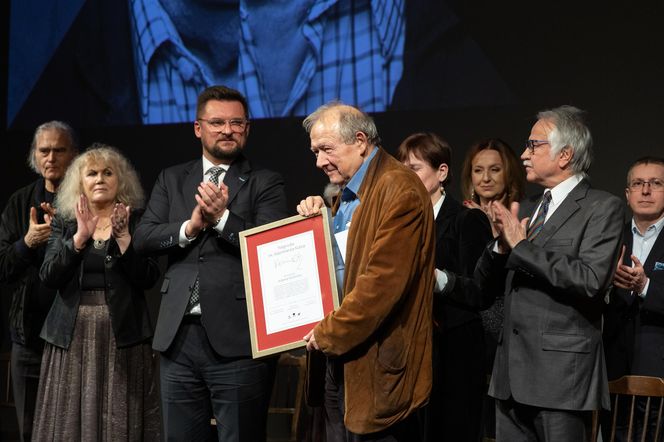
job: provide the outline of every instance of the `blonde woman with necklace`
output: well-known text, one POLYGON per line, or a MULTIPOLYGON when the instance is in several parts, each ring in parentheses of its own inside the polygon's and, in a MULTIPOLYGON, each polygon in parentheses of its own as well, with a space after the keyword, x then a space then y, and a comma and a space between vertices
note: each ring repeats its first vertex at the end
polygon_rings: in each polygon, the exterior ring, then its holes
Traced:
POLYGON ((144 292, 154 284, 159 276, 158 264, 153 258, 140 256, 133 249, 131 237, 141 212, 133 208, 142 207, 143 193, 136 172, 124 156, 110 146, 94 145, 73 161, 64 179, 56 200, 58 212, 52 224, 52 230, 40 276, 46 285, 57 289, 57 294, 40 335, 46 342, 42 363, 33 440, 63 441, 68 440, 160 440, 159 410, 150 340, 152 333, 144 292))

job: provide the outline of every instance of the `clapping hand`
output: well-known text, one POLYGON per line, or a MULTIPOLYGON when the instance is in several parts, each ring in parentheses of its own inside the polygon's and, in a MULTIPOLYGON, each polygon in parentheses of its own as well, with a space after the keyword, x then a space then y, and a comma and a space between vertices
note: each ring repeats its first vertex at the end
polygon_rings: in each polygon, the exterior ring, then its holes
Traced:
POLYGON ((499 236, 499 247, 503 253, 515 247, 518 243, 526 238, 526 230, 530 218, 525 218, 520 221, 518 217, 519 203, 515 202, 511 203, 509 211, 501 202, 493 201, 490 206, 489 215, 492 227, 499 236))
POLYGON ((199 184, 198 193, 195 197, 204 219, 210 225, 214 225, 222 216, 228 203, 228 187, 221 181, 218 186, 211 182, 207 181, 199 184))
POLYGON ((55 216, 56 212, 56 209, 51 204, 46 202, 41 202, 40 207, 44 212, 44 219, 46 223, 50 225, 52 220, 55 216))
POLYGON ((115 239, 120 249, 120 253, 124 253, 128 246, 131 240, 131 237, 128 226, 128 222, 130 217, 130 206, 126 206, 122 203, 116 203, 113 209, 110 219, 112 227, 112 235, 115 239))
POLYGON ((130 216, 130 206, 126 206, 122 203, 116 203, 113 210, 111 216, 112 234, 116 239, 124 237, 129 235, 128 224, 130 216))
POLYGON ((80 250, 84 248, 86 243, 92 236, 96 228, 99 218, 98 216, 93 216, 90 210, 87 197, 85 195, 81 194, 77 203, 75 217, 76 215, 77 226, 77 230, 73 238, 74 247, 76 250, 80 250))
POLYGON ((494 219, 492 206, 492 200, 486 203, 481 205, 472 200, 466 200, 462 203, 466 208, 473 209, 477 209, 481 210, 486 214, 489 219, 493 237, 496 238, 499 236, 499 232, 494 224, 493 219, 494 219))
POLYGON ((614 277, 614 285, 623 289, 629 290, 636 294, 640 294, 644 290, 647 280, 643 266, 639 259, 634 254, 630 257, 633 263, 633 266, 623 264, 625 250, 625 246, 623 246, 614 277))
POLYGON ((29 248, 34 249, 47 241, 50 235, 51 230, 50 223, 51 219, 45 216, 45 223, 38 223, 37 210, 35 207, 30 207, 30 213, 29 228, 24 237, 24 242, 29 248))

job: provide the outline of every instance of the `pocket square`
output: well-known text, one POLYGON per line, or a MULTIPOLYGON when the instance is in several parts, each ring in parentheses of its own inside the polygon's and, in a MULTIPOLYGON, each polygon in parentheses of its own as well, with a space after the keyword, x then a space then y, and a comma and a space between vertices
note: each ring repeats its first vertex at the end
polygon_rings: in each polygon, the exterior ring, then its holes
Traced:
POLYGON ((655 264, 653 270, 653 271, 664 270, 664 263, 662 262, 655 262, 655 264))

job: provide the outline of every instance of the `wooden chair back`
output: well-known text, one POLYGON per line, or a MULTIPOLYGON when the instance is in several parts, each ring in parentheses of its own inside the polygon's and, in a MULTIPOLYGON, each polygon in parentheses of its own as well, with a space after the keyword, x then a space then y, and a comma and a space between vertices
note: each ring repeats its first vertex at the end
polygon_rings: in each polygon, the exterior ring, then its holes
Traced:
MULTIPOLYGON (((647 428, 656 418, 655 437, 647 440, 659 441, 662 436, 662 428, 664 405, 664 379, 656 377, 629 375, 609 382, 609 391, 612 396, 612 406, 610 424, 610 442, 615 441, 618 416, 626 412, 622 410, 626 405, 629 409, 627 415, 627 441, 633 441, 637 431, 637 401, 645 399, 645 412, 642 420, 638 423, 641 427, 641 442, 646 442, 647 428)), ((599 420, 595 414, 593 429, 593 440, 597 441, 599 420)))

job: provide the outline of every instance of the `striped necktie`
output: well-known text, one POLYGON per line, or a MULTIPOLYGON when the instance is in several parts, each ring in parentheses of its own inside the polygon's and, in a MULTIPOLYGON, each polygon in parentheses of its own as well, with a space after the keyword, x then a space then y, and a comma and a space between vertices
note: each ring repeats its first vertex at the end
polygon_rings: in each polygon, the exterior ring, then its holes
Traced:
POLYGON ((543 227, 551 200, 551 192, 548 190, 546 190, 542 198, 541 204, 539 210, 535 219, 530 225, 527 232, 527 240, 533 241, 535 237, 539 234, 543 227))

